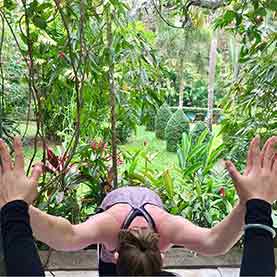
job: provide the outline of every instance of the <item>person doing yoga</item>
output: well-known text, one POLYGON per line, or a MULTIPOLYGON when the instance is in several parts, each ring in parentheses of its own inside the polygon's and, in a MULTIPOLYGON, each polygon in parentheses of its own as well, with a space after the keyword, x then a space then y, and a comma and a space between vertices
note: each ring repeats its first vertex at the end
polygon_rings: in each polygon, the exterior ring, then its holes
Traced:
MULTIPOLYGON (((239 174, 231 162, 227 162, 226 166, 235 184, 240 200, 238 204, 228 217, 211 229, 201 228, 180 217, 168 214, 163 208, 160 198, 153 192, 145 188, 137 187, 128 187, 115 190, 109 194, 103 201, 101 207, 102 212, 94 216, 84 223, 77 225, 72 225, 64 219, 48 215, 31 206, 29 208, 29 212, 34 235, 54 248, 62 250, 75 250, 83 248, 93 243, 101 243, 100 260, 100 275, 153 275, 161 272, 162 264, 162 254, 172 245, 182 245, 204 255, 215 255, 222 254, 229 250, 239 238, 242 232, 244 220, 246 202, 254 198, 263 199, 269 203, 277 198, 277 182, 276 174, 277 162, 275 162, 273 144, 277 142, 277 137, 269 139, 261 152, 259 146, 259 138, 255 138, 251 143, 248 156, 247 167, 243 176, 239 174), (266 193, 258 187, 268 188, 270 199, 266 193), (269 168, 272 170, 264 170, 269 168)), ((1 141, 0 151, 3 162, 3 171, 9 171, 13 167, 6 146, 1 141)), ((23 158, 21 143, 15 143, 15 152, 23 158)), ((246 232, 258 227, 250 224, 246 232)), ((267 228, 261 228, 264 232, 267 228)), ((259 224, 263 226, 267 224, 259 224)))

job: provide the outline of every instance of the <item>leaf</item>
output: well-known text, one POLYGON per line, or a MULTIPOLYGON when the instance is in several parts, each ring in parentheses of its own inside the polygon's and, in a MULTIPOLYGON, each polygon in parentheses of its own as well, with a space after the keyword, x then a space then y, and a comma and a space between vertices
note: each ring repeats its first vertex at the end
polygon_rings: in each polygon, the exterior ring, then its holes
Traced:
POLYGON ((47 147, 47 159, 52 166, 56 169, 59 165, 59 159, 50 148, 47 147))
POLYGON ((202 144, 207 136, 208 136, 209 132, 208 129, 205 129, 200 135, 197 140, 196 144, 199 145, 197 144, 202 144))
POLYGON ((16 8, 16 1, 10 0, 4 0, 4 7, 8 9, 8 10, 12 10, 16 8))
POLYGON ((183 174, 184 177, 193 175, 194 174, 202 167, 202 163, 200 162, 196 163, 194 163, 194 164, 184 169, 183 174))
POLYGON ((265 4, 264 5, 269 9, 275 11, 277 11, 277 1, 275 0, 268 0, 270 1, 265 1, 265 4))
POLYGON ((265 16, 266 16, 267 13, 265 8, 261 7, 259 7, 255 12, 256 15, 265 16))
POLYGON ((172 178, 170 173, 168 169, 163 173, 164 184, 168 195, 170 199, 173 199, 174 194, 174 190, 172 178))
POLYGON ((226 25, 227 25, 233 21, 237 16, 237 13, 231 10, 227 10, 224 15, 223 18, 225 26, 226 25))
POLYGON ((42 18, 38 16, 34 16, 32 19, 33 22, 35 26, 41 29, 45 30, 47 26, 47 25, 46 21, 42 18))

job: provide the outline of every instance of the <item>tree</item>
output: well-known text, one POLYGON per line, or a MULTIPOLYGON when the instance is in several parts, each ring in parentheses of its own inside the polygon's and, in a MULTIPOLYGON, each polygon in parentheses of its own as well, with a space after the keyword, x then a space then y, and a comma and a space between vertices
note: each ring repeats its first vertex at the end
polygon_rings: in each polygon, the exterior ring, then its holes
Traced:
POLYGON ((241 45, 239 59, 240 70, 235 82, 228 82, 229 91, 223 103, 225 114, 225 118, 222 124, 222 130, 225 143, 232 158, 238 161, 243 161, 245 152, 248 144, 252 137, 256 134, 260 134, 263 140, 277 133, 277 117, 276 108, 277 98, 276 89, 277 85, 276 80, 276 31, 274 27, 276 4, 274 1, 245 1, 239 2, 235 1, 231 1, 229 5, 216 20, 216 27, 225 29, 232 32, 237 37, 238 41, 241 45))
POLYGON ((216 65, 217 45, 217 31, 213 32, 212 37, 210 48, 209 64, 208 81, 208 114, 207 118, 209 131, 212 132, 213 114, 214 93, 215 76, 216 70, 216 65))
MULTIPOLYGON (((163 24, 160 25, 160 29, 158 35, 158 41, 157 43, 159 47, 163 56, 167 61, 169 65, 174 67, 177 77, 178 89, 179 101, 178 105, 181 110, 183 106, 184 96, 184 90, 186 86, 186 81, 191 83, 189 71, 191 71, 190 64, 196 62, 201 65, 205 64, 206 54, 206 49, 205 45, 208 37, 209 37, 209 31, 204 28, 200 29, 198 25, 201 25, 196 18, 195 27, 184 29, 175 29, 163 24)), ((203 66, 199 66, 201 74, 204 70, 203 66)))

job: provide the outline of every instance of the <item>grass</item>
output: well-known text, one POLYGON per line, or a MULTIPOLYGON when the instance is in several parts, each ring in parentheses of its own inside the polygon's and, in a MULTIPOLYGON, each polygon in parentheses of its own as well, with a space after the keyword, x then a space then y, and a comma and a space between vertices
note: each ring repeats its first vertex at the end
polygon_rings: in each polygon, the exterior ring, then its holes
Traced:
MULTIPOLYGON (((127 144, 120 147, 123 151, 131 152, 129 153, 135 153, 143 148, 151 156, 155 154, 155 158, 152 161, 152 165, 151 167, 160 171, 165 170, 163 169, 169 168, 177 164, 177 155, 174 153, 167 152, 166 147, 166 142, 161 140, 157 139, 154 132, 146 131, 144 126, 138 126, 136 131, 129 140, 127 144)), ((140 161, 142 167, 143 160, 140 161)))
MULTIPOLYGON (((178 165, 177 154, 166 151, 166 142, 162 140, 156 138, 155 132, 146 131, 144 126, 138 126, 135 133, 131 137, 126 145, 120 146, 121 150, 126 151, 133 154, 142 149, 151 156, 156 157, 152 161, 151 168, 155 169, 161 172, 162 171, 168 168, 171 168, 178 165)), ((222 142, 222 137, 217 135, 214 143, 214 147, 219 146, 222 142)), ((213 128, 215 134, 218 134, 220 130, 220 125, 214 125, 213 128)), ((144 162, 142 159, 139 163, 139 166, 142 167, 144 162)), ((193 128, 192 124, 189 128, 193 128)))

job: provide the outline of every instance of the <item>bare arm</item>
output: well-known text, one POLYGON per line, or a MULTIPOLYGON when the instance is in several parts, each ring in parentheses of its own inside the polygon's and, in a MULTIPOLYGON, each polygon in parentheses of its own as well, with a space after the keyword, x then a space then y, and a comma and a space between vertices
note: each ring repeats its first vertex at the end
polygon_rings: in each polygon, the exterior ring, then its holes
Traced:
POLYGON ((73 225, 67 220, 61 217, 49 215, 32 206, 30 206, 29 212, 31 220, 31 224, 34 235, 38 240, 45 243, 54 249, 66 251, 73 251, 82 249, 92 244, 106 242, 109 238, 110 233, 113 228, 111 225, 114 219, 107 213, 98 214, 89 219, 85 222, 77 225, 73 225))
POLYGON ((167 227, 171 234, 172 239, 172 243, 183 245, 204 255, 218 255, 226 253, 236 242, 241 235, 244 222, 245 210, 245 204, 248 199, 256 198, 260 199, 262 195, 267 202, 272 203, 276 198, 275 191, 271 188, 275 186, 276 178, 272 172, 275 154, 273 145, 277 143, 277 137, 273 137, 268 140, 260 152, 260 140, 257 136, 251 143, 249 149, 246 168, 242 176, 231 162, 227 162, 227 169, 232 178, 240 200, 240 202, 224 220, 211 229, 200 228, 180 217, 171 217, 169 226, 167 227))
POLYGON ((211 229, 206 228, 202 228, 179 216, 168 215, 168 219, 162 222, 166 222, 163 227, 165 237, 167 237, 171 244, 179 245, 183 246, 200 254, 208 256, 212 256, 221 255, 227 252, 238 240, 241 236, 242 232, 242 227, 244 222, 245 208, 241 205, 237 205, 230 214, 226 218, 211 229))

